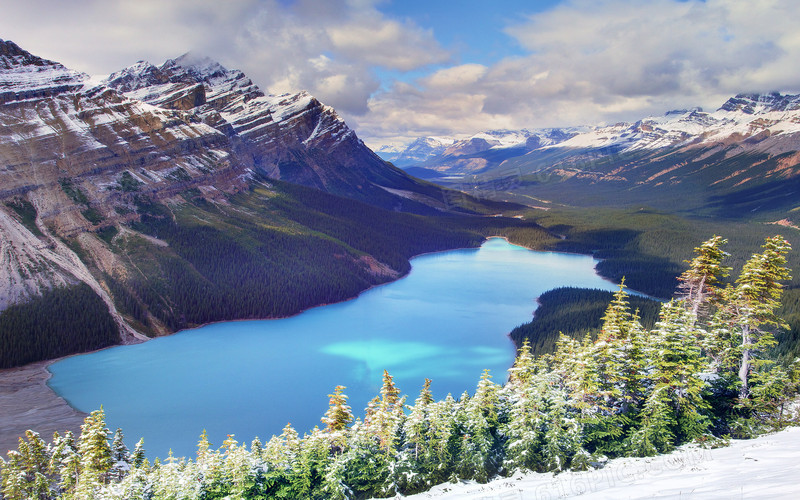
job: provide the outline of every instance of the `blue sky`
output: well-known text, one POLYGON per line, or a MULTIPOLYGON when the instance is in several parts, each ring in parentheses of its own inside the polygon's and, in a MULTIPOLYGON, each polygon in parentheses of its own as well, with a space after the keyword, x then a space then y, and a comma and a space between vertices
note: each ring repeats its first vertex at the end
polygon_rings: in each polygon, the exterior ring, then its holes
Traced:
POLYGON ((488 129, 553 127, 633 120, 672 109, 699 106, 714 109, 731 96, 743 92, 800 92, 800 13, 795 0, 497 0, 490 2, 471 0, 70 0, 0 0, 0 38, 12 40, 31 52, 91 74, 107 74, 144 59, 157 64, 191 50, 211 56, 226 66, 243 70, 266 91, 276 93, 307 90, 337 110, 370 146, 405 143, 424 135, 467 135, 488 129))
POLYGON ((508 26, 523 22, 527 16, 546 10, 558 4, 558 0, 533 1, 517 0, 498 0, 491 2, 483 0, 464 0, 459 2, 428 0, 387 1, 377 7, 388 15, 401 19, 406 18, 413 19, 415 23, 432 29, 434 36, 442 45, 455 51, 459 63, 472 63, 489 64, 502 58, 515 55, 523 55, 525 52, 513 38, 502 31, 508 26))

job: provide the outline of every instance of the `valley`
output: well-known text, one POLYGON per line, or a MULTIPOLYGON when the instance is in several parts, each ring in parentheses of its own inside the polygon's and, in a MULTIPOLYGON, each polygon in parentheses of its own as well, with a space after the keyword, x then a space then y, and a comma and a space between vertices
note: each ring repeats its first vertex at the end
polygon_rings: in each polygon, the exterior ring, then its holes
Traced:
MULTIPOLYGON (((224 461, 238 452, 261 454, 260 442, 247 452, 228 433, 250 442, 259 427, 278 436, 287 413, 263 423, 267 408, 248 403, 256 396, 269 407, 276 404, 266 390, 237 382, 241 376, 279 391, 282 379, 302 380, 312 393, 278 405, 297 413, 306 465, 295 469, 301 444, 290 425, 273 443, 281 451, 261 461, 290 460, 265 488, 323 495, 321 488, 340 487, 319 475, 336 463, 358 477, 376 449, 388 474, 396 457, 411 468, 411 442, 431 482, 466 476, 482 482, 511 466, 561 471, 566 461, 587 468, 589 453, 651 455, 692 439, 755 435, 774 423, 771 419, 798 377, 792 363, 800 351, 800 95, 738 94, 713 112, 689 109, 612 125, 487 131, 468 137, 420 137, 401 150, 374 153, 332 108, 305 91, 272 95, 258 87, 246 74, 192 52, 156 65, 142 61, 103 77, 93 77, 30 53, 13 42, 0 40, 0 378, 3 382, 0 446, 11 448, 25 428, 75 430, 88 414, 85 426, 121 424, 131 436, 154 435, 154 456, 166 457, 169 437, 188 432, 175 447, 179 456, 191 456, 202 423, 169 418, 191 413, 214 384, 224 397, 242 389, 235 405, 210 393, 201 417, 210 418, 197 460, 214 459, 207 439, 226 450, 224 461), (422 265, 445 255, 476 256, 488 279, 503 278, 476 293, 477 303, 447 303, 444 293, 405 292, 404 300, 427 313, 424 328, 399 321, 416 313, 380 303, 349 324, 322 312, 352 308, 413 281, 412 260, 422 265), (711 272, 731 287, 710 294, 716 301, 691 322, 671 299, 698 246, 714 235, 727 235, 729 276, 711 272), (735 371, 740 352, 751 353, 716 326, 751 331, 741 305, 752 297, 735 277, 753 271, 762 250, 778 270, 751 330, 767 339, 752 354, 776 359, 735 371), (693 386, 671 395, 678 409, 658 398, 673 370, 642 338, 680 349, 693 386), (601 362, 603 392, 582 386, 584 400, 568 400, 574 355, 601 362), (339 387, 329 396, 330 410, 345 420, 324 415, 325 431, 310 429, 325 409, 323 394, 341 380, 353 387, 353 407, 366 412, 356 425, 339 387), (533 271, 513 257, 487 258, 495 245, 514 255, 564 252, 533 271), (396 369, 405 390, 423 386, 418 405, 406 407, 385 368, 396 369), (248 425, 230 429, 223 414, 232 408, 252 409, 248 425), (625 285, 670 305, 609 292, 624 279, 625 285), (547 435, 532 439, 525 419, 544 418, 547 435), (632 376, 604 350, 609 345, 634 366, 632 376), (431 431, 444 448, 435 450, 413 440, 431 431), (446 380, 458 374, 460 382, 431 390, 427 375, 446 380), (45 387, 47 365, 56 373, 50 383, 79 413, 45 387), (375 340, 374 331, 391 331, 389 323, 401 325, 392 340, 375 340), (178 373, 211 375, 195 388, 178 373), (720 382, 697 378, 700 368, 720 374, 720 382), (134 408, 122 419, 115 393, 134 408), (500 375, 493 383, 486 373, 470 395, 482 367, 500 375), (297 330, 282 329, 311 317, 320 319, 297 330), (212 347, 180 343, 192 334, 212 347), (236 372, 236 364, 278 371, 236 372), (670 326, 693 331, 680 342, 670 326), (737 384, 744 384, 743 406, 736 406, 737 384), (542 312, 531 320, 535 298, 541 297, 542 312), (132 396, 162 393, 158 403, 132 396), (514 448, 528 439, 533 455, 514 448), (174 369, 175 386, 159 382, 174 369), (747 393, 747 377, 754 377, 755 397, 747 393), (544 445, 569 437, 569 447, 544 445), (111 384, 95 391, 87 389, 94 381, 111 384), (544 279, 555 268, 569 275, 544 279), (684 415, 684 398, 697 412, 684 415), (644 342, 631 353, 625 342, 644 342), (298 479, 308 469, 320 477, 298 479)), ((435 283, 466 294, 473 272, 453 267, 447 281, 434 269, 435 283)), ((351 476, 362 495, 381 493, 375 481, 351 476)), ((411 474, 399 491, 418 492, 426 487, 411 474)))

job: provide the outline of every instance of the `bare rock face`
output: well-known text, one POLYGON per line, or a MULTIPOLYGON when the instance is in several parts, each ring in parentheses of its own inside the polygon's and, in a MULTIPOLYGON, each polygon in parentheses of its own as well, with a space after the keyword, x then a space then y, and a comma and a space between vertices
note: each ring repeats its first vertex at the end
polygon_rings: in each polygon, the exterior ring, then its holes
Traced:
POLYGON ((332 108, 323 104, 306 92, 276 96, 266 95, 241 71, 227 69, 209 58, 186 54, 157 67, 142 62, 109 76, 106 83, 126 96, 166 109, 184 110, 241 144, 240 153, 247 156, 255 168, 271 177, 301 184, 385 206, 403 203, 399 198, 387 198, 385 189, 419 189, 419 185, 402 172, 389 166, 363 144, 332 108))
POLYGON ((0 103, 5 103, 17 100, 48 97, 75 90, 81 87, 89 75, 70 70, 58 63, 40 58, 25 51, 12 42, 0 39, 0 87, 0 103))

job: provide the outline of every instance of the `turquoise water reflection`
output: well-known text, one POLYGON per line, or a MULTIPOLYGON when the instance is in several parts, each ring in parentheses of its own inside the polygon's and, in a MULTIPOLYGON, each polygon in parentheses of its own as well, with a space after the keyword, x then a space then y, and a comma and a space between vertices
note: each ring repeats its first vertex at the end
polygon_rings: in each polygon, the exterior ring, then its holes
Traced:
POLYGON ((594 274, 594 260, 586 256, 531 251, 491 238, 479 249, 465 249, 421 256, 412 260, 413 270, 405 279, 369 290, 352 301, 315 308, 288 319, 218 323, 132 346, 121 346, 95 353, 72 357, 52 365, 50 385, 76 408, 87 412, 104 405, 110 428, 122 427, 131 445, 142 435, 149 455, 165 457, 170 447, 176 455, 193 456, 198 436, 205 428, 216 447, 230 434, 247 443, 258 434, 264 441, 290 421, 301 434, 318 424, 327 407, 327 396, 337 384, 345 385, 355 414, 360 417, 368 401, 378 393, 384 368, 393 375, 399 388, 413 401, 427 376, 433 380, 432 388, 437 398, 473 390, 484 368, 490 368, 497 382, 503 382, 515 352, 506 334, 517 325, 530 320, 538 295, 557 286, 580 286, 612 290, 617 287, 594 274))

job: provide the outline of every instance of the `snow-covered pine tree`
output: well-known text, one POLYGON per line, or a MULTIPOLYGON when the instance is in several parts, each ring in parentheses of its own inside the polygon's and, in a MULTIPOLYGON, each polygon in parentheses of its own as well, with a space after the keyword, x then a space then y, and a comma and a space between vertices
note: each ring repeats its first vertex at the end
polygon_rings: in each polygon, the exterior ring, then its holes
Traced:
MULTIPOLYGON (((694 311, 673 300, 662 305, 659 318, 651 334, 651 345, 652 371, 650 375, 654 385, 653 393, 658 392, 658 404, 666 404, 671 414, 670 418, 676 425, 670 430, 677 443, 688 442, 707 433, 710 422, 708 415, 710 407, 703 397, 703 392, 707 385, 700 375, 708 368, 708 361, 702 354, 702 343, 698 340, 704 337, 704 333, 696 328, 694 311)), ((668 448, 661 447, 658 451, 665 452, 668 448)), ((657 403, 650 401, 651 407, 657 403)))
POLYGON ((56 433, 53 440, 53 451, 51 456, 50 469, 53 475, 58 477, 57 486, 58 493, 67 497, 73 492, 78 480, 80 469, 80 458, 72 431, 67 431, 62 437, 56 433))
POLYGON ((109 472, 109 480, 116 482, 120 482, 131 468, 132 462, 132 457, 127 447, 124 442, 124 435, 121 429, 117 428, 113 437, 111 447, 111 452, 112 466, 109 472))
MULTIPOLYGON (((223 484, 225 480, 224 459, 219 450, 212 449, 208 437, 207 431, 204 429, 199 439, 197 447, 197 455, 194 467, 201 480, 203 494, 207 495, 225 490, 223 484)), ((166 469, 167 473, 172 473, 171 469, 166 469)), ((173 467, 170 462, 169 467, 173 467)))
POLYGON ((8 499, 44 499, 51 498, 50 475, 51 450, 38 433, 31 430, 26 430, 24 439, 20 436, 17 450, 8 452, 9 461, 2 464, 2 497, 8 499))
POLYGON ((690 267, 678 278, 679 282, 678 290, 687 303, 691 313, 696 319, 705 310, 709 302, 718 298, 721 280, 729 275, 731 268, 722 265, 722 260, 730 254, 720 248, 726 244, 727 240, 715 235, 694 249, 696 256, 690 261, 685 261, 690 267))
POLYGON ((144 439, 140 438, 137 442, 135 446, 134 451, 131 456, 131 463, 133 467, 138 468, 145 468, 148 466, 145 449, 144 448, 144 439))
POLYGON ((290 480, 294 495, 298 498, 311 498, 324 497, 319 490, 323 485, 325 472, 331 461, 329 444, 326 434, 316 427, 300 441, 300 450, 290 472, 290 480))
POLYGON ((791 279, 785 256, 791 249, 789 242, 779 235, 766 239, 762 254, 753 255, 745 264, 734 288, 727 295, 727 306, 741 334, 741 360, 738 374, 741 382, 740 399, 749 397, 749 377, 752 366, 758 364, 758 357, 764 349, 774 346, 776 342, 770 329, 785 327, 785 322, 775 315, 775 311, 780 305, 780 300, 784 287, 781 282, 791 279))
POLYGON ((463 479, 473 479, 479 482, 485 482, 498 471, 501 461, 499 454, 499 445, 496 434, 498 429, 499 386, 491 381, 489 370, 484 370, 474 396, 462 398, 463 409, 458 419, 462 429, 463 437, 458 456, 455 457, 456 463, 456 474, 463 479))
POLYGON ((78 442, 78 453, 80 457, 80 470, 75 490, 77 498, 93 498, 97 490, 108 481, 108 474, 113 464, 110 446, 108 440, 109 430, 106 426, 104 409, 92 411, 84 420, 78 442))
POLYGON ((632 455, 641 457, 650 456, 669 451, 673 448, 675 439, 673 431, 677 424, 671 404, 667 385, 658 385, 648 396, 642 412, 643 417, 640 425, 634 429, 629 440, 629 450, 632 455))
POLYGON ((335 454, 341 453, 346 450, 347 442, 347 436, 346 429, 353 421, 353 415, 350 407, 347 403, 348 396, 343 393, 345 386, 337 385, 333 394, 329 394, 329 407, 325 415, 321 420, 326 426, 325 431, 329 435, 331 451, 335 454))
POLYGON ((233 500, 243 500, 251 497, 258 482, 260 469, 255 464, 245 446, 240 446, 234 435, 228 435, 222 446, 222 457, 224 461, 224 487, 227 492, 226 498, 233 500))
POLYGON ((3 499, 12 500, 25 500, 29 498, 28 491, 28 477, 23 456, 18 450, 11 450, 7 452, 8 461, 1 459, 0 477, 2 480, 0 492, 3 499))

